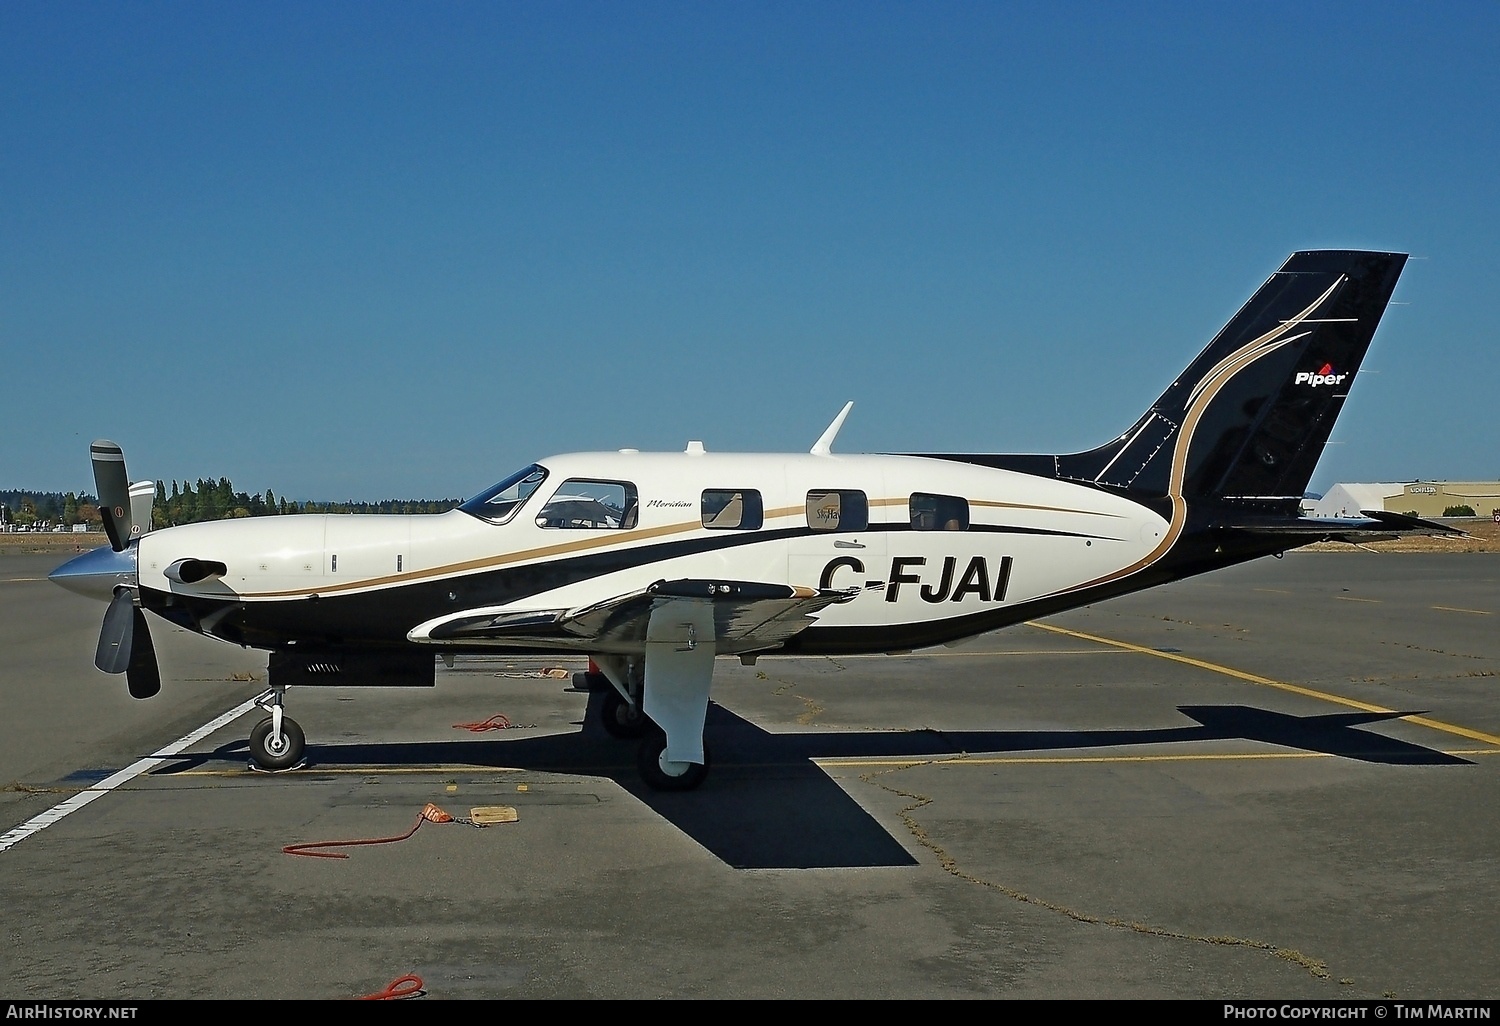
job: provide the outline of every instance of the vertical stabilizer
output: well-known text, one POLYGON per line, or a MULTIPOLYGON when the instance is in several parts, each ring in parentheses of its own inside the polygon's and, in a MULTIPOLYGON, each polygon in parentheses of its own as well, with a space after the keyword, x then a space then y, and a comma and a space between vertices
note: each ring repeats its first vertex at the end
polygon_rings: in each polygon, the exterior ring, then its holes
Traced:
POLYGON ((1059 475, 1156 495, 1177 491, 1185 497, 1210 497, 1297 508, 1407 259, 1403 254, 1322 251, 1296 253, 1267 281, 1134 426, 1121 438, 1095 450, 1059 458, 1059 475))
POLYGON ((1407 259, 1405 254, 1349 251, 1294 252, 1125 434, 1087 452, 1054 456, 952 456, 948 457, 1127 491, 1138 496, 1221 500, 1269 512, 1295 513, 1407 259))

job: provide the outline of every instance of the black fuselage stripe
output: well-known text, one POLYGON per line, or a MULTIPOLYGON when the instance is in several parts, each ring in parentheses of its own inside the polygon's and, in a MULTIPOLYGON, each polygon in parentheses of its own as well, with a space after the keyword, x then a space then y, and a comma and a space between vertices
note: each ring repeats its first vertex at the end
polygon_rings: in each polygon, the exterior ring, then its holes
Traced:
MULTIPOLYGON (((863 532, 824 532, 804 526, 774 530, 717 532, 712 535, 588 553, 516 566, 497 567, 361 592, 235 603, 236 609, 221 618, 211 633, 234 642, 269 648, 283 647, 288 640, 334 643, 402 638, 415 625, 450 611, 505 605, 579 582, 664 561, 749 545, 780 543, 800 538, 855 535, 863 532)), ((204 617, 224 609, 224 599, 176 595, 142 587, 143 605, 196 631, 204 617)), ((970 533, 1099 538, 1106 536, 1001 525, 970 525, 970 533)), ((864 533, 893 534, 907 532, 947 536, 964 532, 914 532, 910 524, 904 521, 870 524, 864 533)))

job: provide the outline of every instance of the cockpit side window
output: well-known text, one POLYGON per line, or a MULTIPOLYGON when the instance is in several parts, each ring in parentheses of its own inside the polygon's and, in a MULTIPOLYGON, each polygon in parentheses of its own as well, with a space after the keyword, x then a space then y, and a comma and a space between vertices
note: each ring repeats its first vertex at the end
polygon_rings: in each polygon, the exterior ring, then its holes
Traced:
POLYGON ((629 482, 580 479, 569 479, 562 484, 537 514, 536 522, 539 527, 569 529, 627 529, 635 526, 637 517, 637 489, 629 482))
POLYGON ((501 524, 507 522, 546 478, 548 472, 539 465, 534 464, 514 474, 463 503, 458 509, 495 524, 501 524))

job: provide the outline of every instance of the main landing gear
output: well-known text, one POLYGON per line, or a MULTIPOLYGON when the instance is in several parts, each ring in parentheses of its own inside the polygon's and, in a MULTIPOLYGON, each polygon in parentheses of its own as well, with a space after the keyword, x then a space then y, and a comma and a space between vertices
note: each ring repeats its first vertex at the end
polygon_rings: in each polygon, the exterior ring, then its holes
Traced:
POLYGON ((710 764, 710 756, 706 741, 703 746, 703 763, 676 762, 666 759, 666 735, 652 724, 652 728, 642 741, 637 752, 637 768, 644 782, 655 791, 686 791, 695 789, 707 778, 710 764))
POLYGON ((602 672, 588 674, 588 682, 591 688, 602 693, 598 708, 601 727, 612 737, 623 740, 639 740, 636 762, 642 779, 650 789, 661 791, 690 791, 701 785, 708 775, 711 759, 705 742, 702 751, 702 762, 685 762, 668 760, 666 731, 645 713, 643 660, 606 657, 594 657, 594 662, 602 672), (617 679, 624 685, 624 691, 613 682, 617 679))
POLYGON ((645 714, 639 701, 629 702, 606 680, 601 713, 601 723, 606 732, 615 738, 626 740, 641 738, 656 727, 645 714))
POLYGON ((254 764, 262 770, 275 771, 291 769, 302 761, 305 753, 305 736, 301 727, 284 713, 284 688, 271 688, 256 699, 257 703, 270 714, 253 728, 249 737, 249 754, 254 764))

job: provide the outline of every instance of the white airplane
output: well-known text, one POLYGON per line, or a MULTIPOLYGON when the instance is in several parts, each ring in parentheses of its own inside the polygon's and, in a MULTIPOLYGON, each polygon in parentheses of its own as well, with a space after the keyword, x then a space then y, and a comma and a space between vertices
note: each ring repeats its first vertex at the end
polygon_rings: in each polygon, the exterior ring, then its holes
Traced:
POLYGON ((1093 450, 1067 455, 912 454, 844 455, 830 451, 849 403, 806 454, 710 454, 698 441, 675 453, 614 452, 561 455, 527 466, 448 513, 424 516, 300 515, 200 523, 148 532, 153 481, 129 485, 120 446, 100 440, 91 449, 110 545, 75 558, 50 575, 61 586, 109 600, 96 657, 99 670, 127 675, 131 695, 145 699, 161 688, 145 610, 211 638, 270 651, 266 717, 250 732, 250 757, 263 769, 289 769, 304 760, 304 733, 284 712, 286 690, 298 685, 432 686, 436 659, 477 652, 587 654, 604 679, 603 725, 616 737, 640 737, 638 769, 655 789, 688 790, 703 782, 711 765, 704 729, 715 657, 899 652, 941 644, 1325 539, 1354 541, 1405 533, 1458 533, 1442 525, 1376 510, 1353 520, 1302 519, 1298 506, 1407 257, 1395 253, 1320 251, 1293 253, 1129 430, 1093 450))

